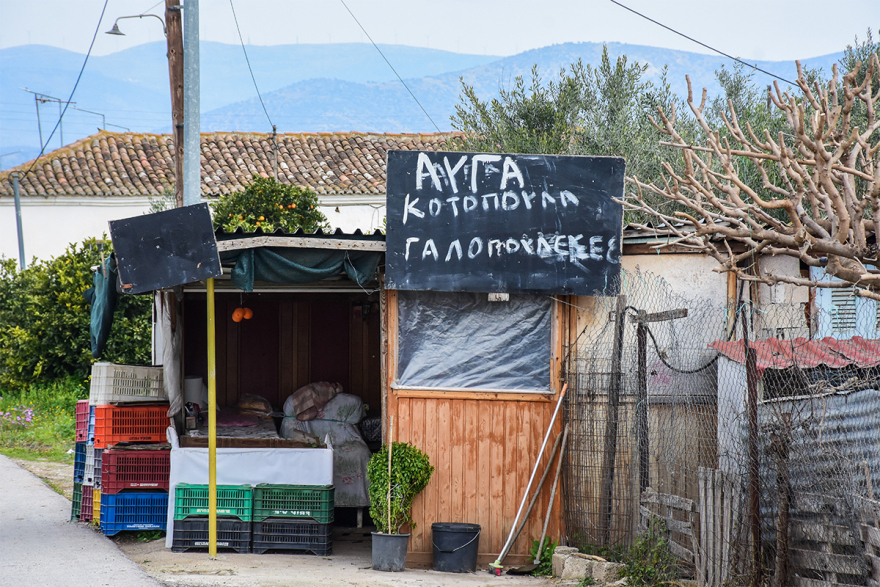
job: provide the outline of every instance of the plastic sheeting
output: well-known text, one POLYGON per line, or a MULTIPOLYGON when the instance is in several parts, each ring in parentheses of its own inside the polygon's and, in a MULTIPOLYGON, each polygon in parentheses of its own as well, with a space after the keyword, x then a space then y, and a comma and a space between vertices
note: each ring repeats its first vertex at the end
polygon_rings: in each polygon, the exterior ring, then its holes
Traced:
MULTIPOLYGON (((312 448, 308 449, 282 448, 250 449, 217 448, 217 485, 256 485, 261 483, 278 484, 327 486, 333 484, 333 447, 329 444, 327 449, 312 448)), ((175 487, 180 483, 208 485, 208 448, 180 448, 176 431, 169 427, 167 435, 171 446, 166 548, 171 548, 173 541, 175 487)))
POLYGON ((371 453, 358 430, 357 425, 364 416, 364 405, 362 399, 350 394, 340 393, 325 404, 314 419, 306 421, 298 421, 285 402, 285 417, 281 427, 281 435, 285 438, 293 438, 293 431, 297 430, 323 438, 329 436, 334 452, 334 469, 335 505, 339 507, 364 507, 370 504, 366 472, 371 453))
POLYGON ((101 358, 110 334, 118 296, 116 289, 118 274, 115 257, 111 256, 103 261, 93 276, 93 287, 86 290, 83 294, 85 301, 92 306, 90 313, 90 339, 92 356, 97 359, 101 358))
POLYGON ((488 302, 488 294, 410 291, 399 291, 399 346, 398 385, 406 387, 457 388, 548 392, 550 388, 551 330, 552 302, 549 296, 511 295, 508 302, 488 302))
POLYGON ((235 265, 232 271, 231 279, 235 286, 244 291, 253 291, 253 285, 255 280, 284 284, 298 284, 314 282, 344 272, 353 281, 363 286, 373 278, 383 254, 378 252, 312 249, 293 249, 262 247, 260 248, 226 252, 222 253, 221 260, 225 263, 234 261, 235 265))

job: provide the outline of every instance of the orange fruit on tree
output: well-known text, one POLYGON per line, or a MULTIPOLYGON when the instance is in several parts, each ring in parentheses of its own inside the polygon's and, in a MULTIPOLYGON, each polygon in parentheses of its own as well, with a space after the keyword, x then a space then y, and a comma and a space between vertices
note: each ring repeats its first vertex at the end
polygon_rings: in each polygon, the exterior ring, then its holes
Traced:
POLYGON ((253 316, 253 311, 249 308, 243 308, 243 318, 247 320, 251 319, 253 316))
POLYGON ((244 310, 241 308, 236 308, 232 314, 232 320, 235 322, 241 322, 244 316, 244 310))

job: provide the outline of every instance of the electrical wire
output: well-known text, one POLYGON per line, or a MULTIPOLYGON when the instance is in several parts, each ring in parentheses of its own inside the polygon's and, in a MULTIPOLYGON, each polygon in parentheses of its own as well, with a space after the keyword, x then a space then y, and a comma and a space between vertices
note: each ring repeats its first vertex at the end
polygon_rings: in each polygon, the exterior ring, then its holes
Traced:
POLYGON ((58 121, 46 141, 41 147, 40 153, 27 170, 21 177, 20 181, 24 180, 34 168, 39 160, 45 152, 48 145, 59 127, 76 91, 83 74, 96 40, 109 0, 105 0, 92 40, 80 71, 62 112, 59 117, 58 121))
POLYGON ((347 5, 344 0, 340 0, 340 1, 376 49, 412 97, 432 124, 438 133, 442 132, 423 106, 422 105, 409 87, 401 77, 393 66, 356 17, 347 5))
POLYGON ((633 9, 628 7, 616 0, 608 0, 611 2, 653 23, 674 33, 703 47, 728 58, 734 61, 794 86, 796 83, 779 76, 721 51, 697 40, 655 20, 633 9))
POLYGON ((270 126, 274 126, 274 125, 264 103, 263 99, 258 87, 247 53, 237 19, 233 3, 233 0, 229 0, 241 45, 253 83, 263 110, 270 126))

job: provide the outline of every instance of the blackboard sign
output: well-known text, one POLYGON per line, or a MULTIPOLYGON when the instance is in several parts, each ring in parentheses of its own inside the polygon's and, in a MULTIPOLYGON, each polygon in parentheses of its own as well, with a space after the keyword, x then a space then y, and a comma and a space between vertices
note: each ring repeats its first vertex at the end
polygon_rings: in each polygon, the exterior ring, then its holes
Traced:
POLYGON ((591 295, 598 290, 614 296, 621 254, 622 206, 611 199, 623 195, 625 162, 622 158, 434 152, 389 151, 387 167, 386 285, 389 289, 591 295))
POLYGON ((207 204, 198 204, 109 222, 110 233, 117 259, 121 288, 124 293, 137 294, 220 276, 222 271, 211 219, 207 204))

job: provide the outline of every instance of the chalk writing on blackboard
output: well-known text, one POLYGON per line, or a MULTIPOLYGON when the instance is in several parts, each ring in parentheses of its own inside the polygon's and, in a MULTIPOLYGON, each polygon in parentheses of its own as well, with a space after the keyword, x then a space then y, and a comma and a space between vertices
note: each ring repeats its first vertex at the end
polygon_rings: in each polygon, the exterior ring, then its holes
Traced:
POLYGON ((622 208, 611 199, 622 195, 624 160, 616 158, 391 151, 388 158, 388 185, 386 277, 389 288, 463 291, 567 293, 588 294, 611 287, 619 271, 622 208))

